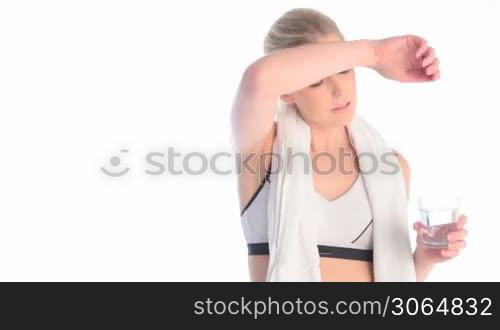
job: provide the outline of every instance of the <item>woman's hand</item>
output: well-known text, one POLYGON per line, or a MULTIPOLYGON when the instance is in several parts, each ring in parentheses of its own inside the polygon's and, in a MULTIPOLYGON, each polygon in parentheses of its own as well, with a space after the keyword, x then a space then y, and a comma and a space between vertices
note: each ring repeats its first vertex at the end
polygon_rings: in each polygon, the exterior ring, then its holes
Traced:
POLYGON ((448 240, 448 247, 444 249, 431 248, 424 245, 422 238, 422 224, 418 221, 414 223, 413 227, 417 234, 415 256, 417 258, 424 264, 430 265, 446 261, 458 256, 460 252, 466 245, 465 238, 469 232, 463 227, 467 221, 467 217, 464 215, 460 215, 459 219, 455 224, 454 230, 450 231, 447 236, 448 240))
POLYGON ((373 44, 375 60, 372 68, 386 78, 402 82, 418 82, 433 81, 440 78, 439 64, 439 60, 436 56, 434 48, 428 46, 426 40, 420 37, 413 35, 406 35, 377 40, 373 40, 373 44))

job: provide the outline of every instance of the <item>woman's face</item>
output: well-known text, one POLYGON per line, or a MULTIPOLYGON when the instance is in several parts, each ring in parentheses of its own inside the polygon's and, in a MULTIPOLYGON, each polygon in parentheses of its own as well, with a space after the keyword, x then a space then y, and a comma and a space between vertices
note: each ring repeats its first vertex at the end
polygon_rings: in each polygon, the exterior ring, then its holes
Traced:
MULTIPOLYGON (((320 81, 295 92, 281 96, 282 100, 288 103, 294 103, 302 117, 308 124, 312 124, 320 126, 344 126, 348 124, 354 116, 356 104, 356 82, 354 69, 351 69, 328 76, 320 81), (333 111, 332 108, 342 107, 349 101, 349 105, 344 109, 340 111, 333 111)), ((330 34, 319 39, 318 42, 336 42, 343 41, 335 34, 330 34)))

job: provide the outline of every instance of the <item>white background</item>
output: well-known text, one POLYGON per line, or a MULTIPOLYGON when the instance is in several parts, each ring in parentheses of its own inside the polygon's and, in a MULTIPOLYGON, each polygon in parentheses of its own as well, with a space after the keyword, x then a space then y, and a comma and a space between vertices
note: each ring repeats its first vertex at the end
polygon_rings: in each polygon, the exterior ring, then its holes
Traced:
MULTIPOLYGON (((1 1, 0 12, 0 281, 248 281, 247 252, 240 223, 236 176, 207 173, 200 175, 146 175, 145 154, 154 151, 166 153, 170 146, 183 154, 194 151, 206 153, 231 152, 229 112, 239 79, 246 66, 262 55, 262 41, 271 24, 284 12, 295 7, 309 7, 321 10, 337 22, 347 39, 374 39, 412 33, 427 39, 441 61, 441 81, 424 84, 403 84, 385 79, 367 68, 356 69, 358 86, 358 112, 366 117, 411 164, 412 178, 409 228, 416 219, 416 197, 423 191, 446 186, 465 197, 464 213, 468 214, 468 246, 458 258, 436 266, 428 281, 500 281, 499 250, 499 120, 499 1, 271 1, 181 1, 98 1, 1 1), (106 177, 99 169, 124 148, 130 152, 121 155, 122 165, 130 167, 130 172, 119 178, 106 177)), ((220 160, 219 169, 234 170, 234 160, 227 157, 220 160)), ((191 169, 199 169, 199 162, 193 159, 191 169)), ((180 171, 182 158, 174 166, 180 171)))

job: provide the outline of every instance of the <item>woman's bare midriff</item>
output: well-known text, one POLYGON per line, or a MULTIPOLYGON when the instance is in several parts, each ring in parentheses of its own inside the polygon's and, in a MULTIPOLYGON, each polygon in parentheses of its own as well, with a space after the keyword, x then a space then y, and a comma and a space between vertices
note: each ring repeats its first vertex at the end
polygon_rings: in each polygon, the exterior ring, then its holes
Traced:
MULTIPOLYGON (((373 264, 370 262, 337 258, 320 257, 320 262, 321 280, 324 282, 373 282, 373 264)), ((269 256, 267 255, 252 255, 248 257, 248 262, 251 281, 264 282, 266 278, 269 256)))

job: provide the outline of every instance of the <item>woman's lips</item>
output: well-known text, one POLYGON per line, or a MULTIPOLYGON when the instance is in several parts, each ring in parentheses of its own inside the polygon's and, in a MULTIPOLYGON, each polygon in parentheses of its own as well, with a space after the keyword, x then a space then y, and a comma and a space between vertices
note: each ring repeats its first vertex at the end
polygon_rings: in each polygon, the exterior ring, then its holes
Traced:
POLYGON ((342 111, 348 108, 350 104, 350 102, 349 100, 345 106, 331 109, 331 111, 336 111, 334 112, 341 111, 342 111))

